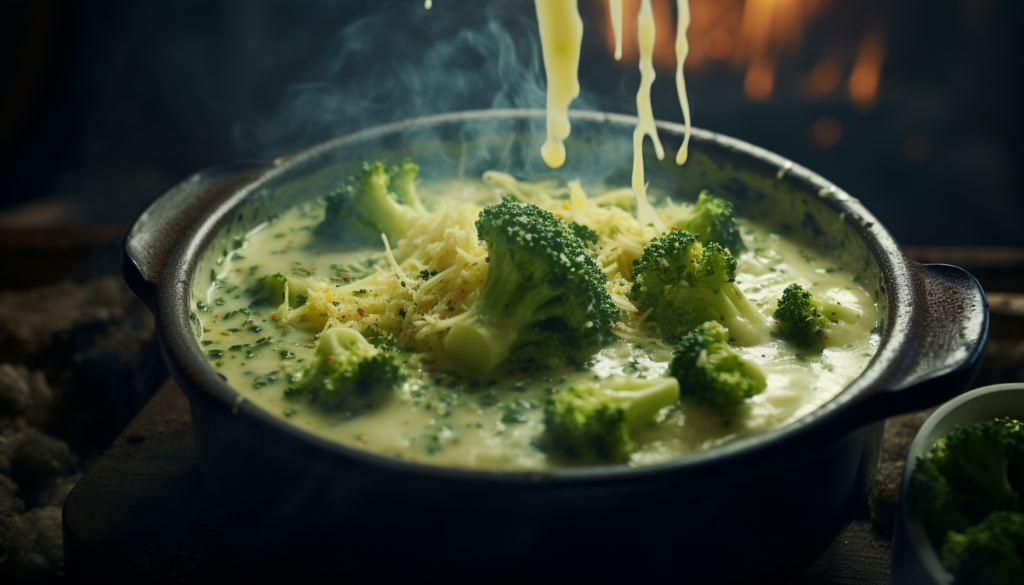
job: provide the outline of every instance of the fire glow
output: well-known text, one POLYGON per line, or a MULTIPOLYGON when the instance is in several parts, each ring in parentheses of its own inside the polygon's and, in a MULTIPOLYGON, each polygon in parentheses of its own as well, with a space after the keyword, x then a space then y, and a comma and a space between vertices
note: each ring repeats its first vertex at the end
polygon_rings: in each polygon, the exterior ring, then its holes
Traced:
MULTIPOLYGON (((764 102, 777 92, 779 66, 795 63, 799 57, 806 30, 812 23, 825 17, 835 2, 828 0, 690 0, 689 54, 684 67, 689 72, 701 72, 721 64, 743 75, 743 93, 752 102, 764 102)), ((868 110, 877 102, 881 76, 887 47, 887 28, 883 22, 875 22, 865 27, 857 50, 852 53, 842 46, 826 48, 821 58, 795 84, 796 94, 809 101, 823 99, 843 87, 852 106, 861 111, 868 110)), ((669 0, 652 0, 652 10, 660 32, 654 47, 653 63, 657 70, 669 70, 675 68, 673 2, 669 0)), ((634 66, 638 57, 636 30, 636 16, 642 0, 621 0, 623 8, 621 65, 634 66)), ((610 23, 605 23, 603 38, 610 53, 615 52, 615 35, 610 23)))

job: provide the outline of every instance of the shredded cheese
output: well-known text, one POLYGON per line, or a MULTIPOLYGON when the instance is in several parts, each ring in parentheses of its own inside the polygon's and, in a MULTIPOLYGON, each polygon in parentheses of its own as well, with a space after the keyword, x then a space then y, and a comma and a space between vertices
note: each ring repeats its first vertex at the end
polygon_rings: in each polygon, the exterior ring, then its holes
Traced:
POLYGON ((441 352, 444 333, 478 296, 487 274, 486 249, 478 241, 474 223, 480 208, 473 205, 453 206, 445 205, 422 218, 398 244, 394 252, 384 238, 391 270, 378 272, 358 281, 344 285, 334 285, 321 281, 309 284, 307 304, 287 312, 287 318, 294 325, 321 331, 331 319, 360 332, 370 330, 395 336, 400 347, 411 348, 419 352, 441 352), (414 281, 407 276, 414 271, 417 277, 414 281), (396 258, 405 258, 400 265, 396 258), (425 272, 427 279, 418 276, 425 272))
POLYGON ((619 207, 598 205, 592 200, 588 198, 579 181, 570 181, 568 185, 568 201, 554 199, 544 207, 566 221, 583 225, 595 231, 599 237, 597 248, 597 259, 608 279, 612 280, 621 275, 628 280, 632 278, 632 262, 642 256, 644 246, 658 233, 654 227, 641 225, 631 213, 619 207))
POLYGON ((409 280, 402 271, 397 262, 393 253, 386 234, 382 233, 381 235, 385 248, 387 257, 397 277, 403 281, 407 281, 409 280))

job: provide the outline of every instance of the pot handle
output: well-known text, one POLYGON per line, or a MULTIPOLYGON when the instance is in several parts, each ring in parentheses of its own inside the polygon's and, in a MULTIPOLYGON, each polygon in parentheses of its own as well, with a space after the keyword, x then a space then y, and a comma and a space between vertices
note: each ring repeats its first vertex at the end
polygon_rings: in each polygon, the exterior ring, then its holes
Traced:
POLYGON ((166 263, 180 243, 193 233, 207 212, 245 183, 251 181, 253 175, 272 164, 265 161, 244 161, 201 171, 185 179, 155 201, 142 213, 129 230, 124 240, 121 266, 124 279, 134 293, 152 308, 155 293, 166 263))
POLYGON ((866 402, 864 412, 873 420, 932 407, 958 395, 972 383, 980 367, 988 336, 989 318, 988 302, 982 287, 975 277, 962 268, 944 264, 918 265, 923 285, 923 301, 928 305, 919 334, 912 337, 911 342, 917 346, 916 360, 904 366, 889 388, 869 397, 866 402))

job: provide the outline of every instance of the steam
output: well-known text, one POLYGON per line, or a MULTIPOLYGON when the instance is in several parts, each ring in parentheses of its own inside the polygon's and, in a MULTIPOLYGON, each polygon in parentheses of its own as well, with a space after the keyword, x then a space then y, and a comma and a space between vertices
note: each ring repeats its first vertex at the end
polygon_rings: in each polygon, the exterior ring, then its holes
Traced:
MULTIPOLYGON (((543 107, 545 103, 545 87, 541 53, 532 2, 474 3, 469 11, 462 5, 445 5, 427 13, 420 2, 404 2, 396 9, 384 8, 349 25, 324 40, 332 46, 321 64, 313 64, 303 80, 289 84, 282 92, 276 110, 267 115, 240 117, 231 132, 239 154, 266 157, 297 150, 349 132, 393 121, 440 113, 473 109, 543 107)), ((587 107, 586 99, 576 102, 575 107, 587 107)), ((260 10, 258 4, 246 10, 260 10)))

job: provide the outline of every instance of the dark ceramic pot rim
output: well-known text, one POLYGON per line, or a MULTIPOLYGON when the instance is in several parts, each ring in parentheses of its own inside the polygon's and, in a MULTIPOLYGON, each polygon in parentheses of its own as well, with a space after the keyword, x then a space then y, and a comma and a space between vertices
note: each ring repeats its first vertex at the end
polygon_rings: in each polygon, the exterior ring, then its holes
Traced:
MULTIPOLYGON (((886 325, 879 348, 865 370, 833 399, 799 419, 777 429, 732 441, 719 447, 650 466, 608 465, 564 468, 534 472, 474 470, 408 462, 355 449, 312 434, 243 399, 207 361, 189 326, 188 309, 193 271, 208 244, 251 195, 280 175, 312 163, 340 147, 418 128, 477 120, 543 118, 543 110, 487 110, 438 115, 399 122, 353 133, 269 163, 238 164, 199 173, 180 184, 146 210, 126 236, 123 267, 127 283, 153 308, 166 363, 191 401, 247 419, 273 433, 304 443, 325 453, 389 472, 476 483, 566 484, 675 477, 680 473, 701 473, 723 467, 738 468, 771 460, 771 453, 836 439, 882 417, 931 406, 959 391, 974 377, 987 335, 988 321, 987 302, 975 279, 961 269, 943 265, 921 266, 907 259, 886 229, 853 197, 810 170, 751 144, 701 129, 692 129, 691 149, 704 145, 756 172, 773 175, 796 190, 816 193, 837 215, 841 213, 865 243, 881 271, 888 298, 886 325), (964 309, 959 316, 941 310, 950 303, 964 309), (946 306, 932 301, 940 297, 948 301, 946 306)), ((608 113, 572 111, 571 120, 633 127, 636 117, 608 113)), ((659 121, 658 130, 665 135, 683 135, 683 126, 659 121)))

